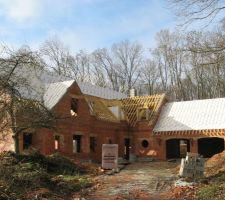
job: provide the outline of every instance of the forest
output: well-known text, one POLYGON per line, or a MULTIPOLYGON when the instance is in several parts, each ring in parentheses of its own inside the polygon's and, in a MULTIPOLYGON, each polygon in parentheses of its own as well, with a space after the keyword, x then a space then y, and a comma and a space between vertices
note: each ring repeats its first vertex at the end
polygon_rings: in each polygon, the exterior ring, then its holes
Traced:
POLYGON ((225 45, 224 28, 222 25, 212 31, 172 32, 168 30, 162 30, 155 35, 156 44, 154 48, 146 49, 137 42, 123 41, 113 44, 111 47, 98 49, 90 53, 81 50, 75 54, 71 54, 68 48, 62 42, 55 38, 47 40, 40 46, 39 53, 50 70, 60 75, 68 77, 80 81, 90 82, 93 84, 114 89, 115 90, 129 94, 130 89, 135 88, 138 95, 150 95, 160 93, 166 93, 171 100, 186 100, 210 98, 221 97, 225 97, 225 60, 224 49, 225 45))

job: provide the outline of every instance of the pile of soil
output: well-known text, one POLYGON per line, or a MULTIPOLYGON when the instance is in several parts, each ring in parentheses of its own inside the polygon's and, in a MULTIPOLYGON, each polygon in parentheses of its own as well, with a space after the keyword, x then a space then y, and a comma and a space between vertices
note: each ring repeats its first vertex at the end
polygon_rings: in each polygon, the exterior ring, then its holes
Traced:
POLYGON ((220 153, 215 155, 207 160, 205 163, 205 175, 206 177, 213 176, 222 172, 225 172, 225 151, 224 151, 220 153))
POLYGON ((75 163, 71 160, 58 154, 56 154, 49 156, 44 156, 39 153, 35 151, 32 151, 27 154, 21 155, 16 154, 13 152, 4 152, 0 154, 0 200, 29 199, 44 199, 42 198, 51 199, 65 199, 65 197, 69 196, 73 193, 91 185, 91 183, 86 175, 87 173, 86 168, 81 165, 75 163))

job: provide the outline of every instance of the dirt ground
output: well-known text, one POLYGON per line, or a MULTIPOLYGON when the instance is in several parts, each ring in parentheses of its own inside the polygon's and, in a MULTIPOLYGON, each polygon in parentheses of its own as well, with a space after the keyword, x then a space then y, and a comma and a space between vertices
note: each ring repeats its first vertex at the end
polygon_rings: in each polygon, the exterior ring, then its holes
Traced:
POLYGON ((167 199, 166 194, 171 188, 174 182, 177 178, 177 174, 174 173, 176 168, 179 163, 159 162, 144 162, 140 163, 134 163, 126 166, 123 170, 116 174, 112 175, 104 175, 97 177, 98 187, 87 195, 84 199, 91 200, 99 200, 130 199, 135 199, 158 200, 167 199))

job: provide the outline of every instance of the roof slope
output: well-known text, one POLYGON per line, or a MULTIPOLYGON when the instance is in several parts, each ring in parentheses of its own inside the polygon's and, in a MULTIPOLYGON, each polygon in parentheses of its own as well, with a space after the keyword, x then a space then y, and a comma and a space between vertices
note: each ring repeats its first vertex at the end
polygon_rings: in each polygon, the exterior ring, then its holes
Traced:
MULTIPOLYGON (((76 81, 73 80, 68 80, 70 81, 65 81, 48 84, 45 85, 44 102, 46 107, 50 109, 52 109, 56 104, 62 97, 67 91, 70 86, 76 81)), ((119 99, 126 98, 126 95, 122 93, 106 88, 104 88, 92 85, 92 84, 84 82, 77 82, 78 85, 82 93, 86 95, 98 97, 106 99, 119 99)))
MULTIPOLYGON (((52 109, 55 105, 61 98, 66 92, 67 90, 75 81, 70 78, 58 75, 52 72, 42 69, 36 68, 35 70, 28 67, 24 66, 15 71, 13 79, 21 79, 21 77, 25 80, 21 81, 17 81, 22 83, 17 85, 17 89, 19 90, 21 95, 25 98, 30 99, 34 99, 39 101, 43 101, 47 108, 52 109)), ((124 94, 113 90, 112 89, 99 87, 86 82, 77 82, 78 85, 82 93, 86 95, 98 97, 106 99, 122 99, 128 97, 124 94)))
POLYGON ((199 130, 214 129, 220 129, 225 128, 225 98, 216 98, 218 99, 213 99, 199 100, 179 102, 167 103, 163 108, 157 123, 153 130, 154 132, 171 131, 199 130))
POLYGON ((128 96, 123 93, 118 92, 108 88, 105 88, 93 85, 91 83, 83 82, 77 82, 78 85, 81 90, 82 93, 87 95, 94 96, 106 99, 119 99, 128 98, 126 97, 128 96))
POLYGON ((58 102, 67 91, 67 90, 75 81, 71 80, 73 81, 70 81, 58 82, 46 85, 46 90, 44 94, 44 103, 47 108, 52 109, 58 102))

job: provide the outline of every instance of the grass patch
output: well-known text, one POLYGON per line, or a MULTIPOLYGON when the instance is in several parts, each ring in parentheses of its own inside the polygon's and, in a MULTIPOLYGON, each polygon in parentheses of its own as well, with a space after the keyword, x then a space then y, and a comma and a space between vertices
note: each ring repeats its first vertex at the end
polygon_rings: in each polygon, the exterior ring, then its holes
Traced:
POLYGON ((199 189, 198 194, 199 200, 225 200, 225 197, 221 196, 220 195, 220 191, 221 189, 219 185, 211 184, 213 185, 204 186, 206 187, 200 188, 200 191, 199 189))

